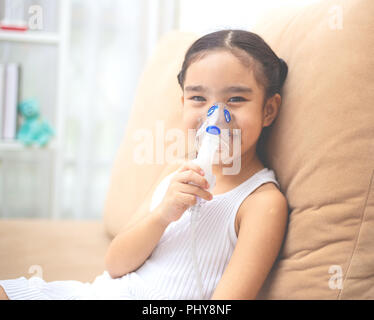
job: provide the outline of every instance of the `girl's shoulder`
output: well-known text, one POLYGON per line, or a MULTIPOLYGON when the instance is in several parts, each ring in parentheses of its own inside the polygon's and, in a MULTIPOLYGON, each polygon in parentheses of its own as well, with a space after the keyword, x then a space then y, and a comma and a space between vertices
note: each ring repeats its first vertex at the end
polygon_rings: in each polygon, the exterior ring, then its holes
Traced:
POLYGON ((264 183, 257 188, 243 200, 242 204, 239 209, 238 214, 239 216, 240 211, 247 211, 249 206, 256 202, 261 201, 271 202, 273 200, 277 199, 281 199, 285 200, 286 199, 282 192, 279 189, 275 182, 271 181, 264 183))
POLYGON ((277 193, 281 193, 282 194, 278 187, 274 182, 270 181, 261 185, 252 192, 246 199, 246 200, 252 196, 252 198, 256 195, 260 193, 271 191, 273 191, 277 193))
POLYGON ((261 203, 266 203, 278 201, 283 201, 287 202, 287 200, 283 193, 279 189, 277 185, 274 182, 270 181, 263 184, 256 189, 249 195, 244 199, 238 210, 235 223, 237 228, 239 229, 240 223, 242 216, 245 212, 251 212, 254 207, 261 201, 261 203))
POLYGON ((287 201, 286 198, 278 186, 274 181, 269 181, 264 183, 257 188, 243 201, 244 207, 246 206, 244 205, 249 205, 252 203, 260 201, 272 202, 274 200, 283 200, 287 201))

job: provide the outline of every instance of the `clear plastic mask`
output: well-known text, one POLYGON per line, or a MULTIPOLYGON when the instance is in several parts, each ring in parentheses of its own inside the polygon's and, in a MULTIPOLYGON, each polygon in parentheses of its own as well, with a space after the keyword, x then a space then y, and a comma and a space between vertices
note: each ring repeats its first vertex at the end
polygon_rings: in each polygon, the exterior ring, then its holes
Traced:
POLYGON ((195 147, 198 153, 201 147, 203 139, 207 135, 215 135, 219 138, 220 142, 220 146, 217 153, 224 162, 229 160, 233 155, 233 137, 236 136, 237 131, 233 129, 239 129, 236 122, 235 118, 229 111, 229 107, 225 103, 221 102, 216 102, 211 106, 206 114, 198 120, 197 131, 195 138, 195 147))

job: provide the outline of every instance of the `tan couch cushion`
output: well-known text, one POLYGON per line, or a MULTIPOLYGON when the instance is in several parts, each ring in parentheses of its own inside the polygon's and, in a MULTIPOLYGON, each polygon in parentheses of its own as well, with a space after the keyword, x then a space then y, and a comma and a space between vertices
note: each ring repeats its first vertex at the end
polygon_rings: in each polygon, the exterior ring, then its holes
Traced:
POLYGON ((47 281, 66 280, 92 281, 98 275, 104 271, 104 257, 110 241, 101 221, 69 221, 27 220, 0 220, 0 280, 11 279, 23 276, 27 278, 37 275, 38 271, 42 270, 42 278, 47 281))
POLYGON ((288 201, 291 212, 286 240, 280 256, 258 298, 277 299, 320 299, 341 299, 374 298, 374 189, 373 185, 374 155, 374 58, 374 20, 372 16, 374 9, 374 1, 358 0, 342 1, 324 1, 296 11, 273 12, 254 28, 289 65, 289 74, 284 89, 284 99, 279 117, 273 126, 267 146, 267 157, 275 171, 288 201), (338 275, 341 267, 342 288, 334 277, 338 275))
MULTIPOLYGON (((374 297, 374 238, 371 232, 374 221, 373 160, 374 122, 373 104, 374 98, 374 67, 371 55, 374 51, 373 24, 372 14, 374 7, 374 1, 348 0, 344 2, 326 1, 304 8, 276 10, 263 19, 261 24, 251 31, 258 32, 289 65, 289 73, 284 89, 284 98, 279 117, 272 126, 267 146, 268 159, 277 176, 283 192, 288 198, 290 209, 290 219, 285 241, 279 256, 258 297, 264 299, 342 299, 374 297), (343 290, 333 276, 339 276, 340 267, 342 272, 343 290), (343 29, 340 29, 339 13, 342 9, 343 29)), ((172 33, 162 41, 142 77, 124 139, 116 158, 104 212, 107 229, 113 237, 143 201, 148 201, 151 192, 169 168, 163 164, 137 165, 132 159, 134 148, 140 142, 133 139, 132 134, 136 128, 148 128, 154 131, 156 119, 166 119, 165 128, 178 126, 180 97, 180 91, 176 79, 185 50, 198 37, 192 34, 172 33)))

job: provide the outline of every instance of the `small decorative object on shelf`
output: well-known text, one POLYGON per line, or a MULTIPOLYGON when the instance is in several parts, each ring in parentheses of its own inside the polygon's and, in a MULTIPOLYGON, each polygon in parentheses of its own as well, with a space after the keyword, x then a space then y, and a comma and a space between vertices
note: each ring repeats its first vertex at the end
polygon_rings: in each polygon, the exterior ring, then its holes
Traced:
POLYGON ((45 146, 49 141, 51 137, 55 135, 54 131, 47 121, 42 119, 40 115, 40 109, 37 100, 33 99, 29 99, 21 102, 18 106, 18 111, 23 117, 23 121, 17 134, 17 140, 21 141, 27 146, 34 144, 38 145, 41 147, 45 146))
POLYGON ((24 0, 5 0, 4 7, 4 15, 0 23, 0 28, 4 30, 22 31, 26 31, 28 29, 26 20, 25 15, 24 0))

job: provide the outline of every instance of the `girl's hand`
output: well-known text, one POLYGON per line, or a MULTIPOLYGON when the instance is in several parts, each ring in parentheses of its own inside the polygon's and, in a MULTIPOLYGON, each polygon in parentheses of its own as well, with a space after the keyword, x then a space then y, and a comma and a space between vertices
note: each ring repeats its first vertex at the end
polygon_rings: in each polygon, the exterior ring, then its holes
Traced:
POLYGON ((168 224, 179 219, 188 208, 196 204, 197 200, 197 196, 208 201, 212 199, 213 197, 211 193, 205 189, 209 189, 208 181, 203 177, 204 173, 200 167, 191 161, 185 161, 173 176, 170 182, 169 186, 163 199, 159 206, 161 218, 168 224))

